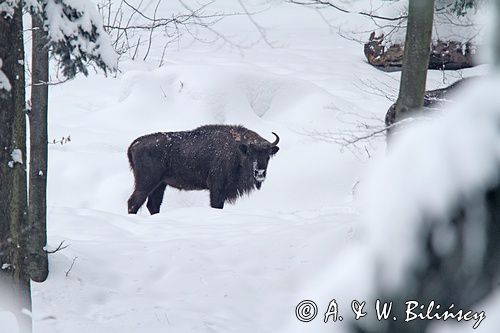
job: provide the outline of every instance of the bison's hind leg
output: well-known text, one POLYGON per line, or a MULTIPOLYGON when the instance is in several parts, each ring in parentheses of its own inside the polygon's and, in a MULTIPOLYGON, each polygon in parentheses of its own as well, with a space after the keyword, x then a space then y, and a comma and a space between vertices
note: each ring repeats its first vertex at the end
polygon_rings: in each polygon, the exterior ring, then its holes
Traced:
POLYGON ((162 182, 149 194, 147 203, 147 207, 151 215, 152 215, 156 214, 160 212, 160 208, 163 198, 164 194, 167 184, 166 184, 162 182))
POLYGON ((161 183, 160 176, 158 179, 150 177, 141 177, 136 174, 136 182, 134 191, 130 197, 128 201, 128 214, 136 214, 140 208, 144 203, 148 197, 161 183))
POLYGON ((129 199, 128 202, 128 213, 131 214, 136 214, 140 208, 144 203, 146 200, 148 195, 148 191, 141 191, 136 189, 132 194, 129 199))

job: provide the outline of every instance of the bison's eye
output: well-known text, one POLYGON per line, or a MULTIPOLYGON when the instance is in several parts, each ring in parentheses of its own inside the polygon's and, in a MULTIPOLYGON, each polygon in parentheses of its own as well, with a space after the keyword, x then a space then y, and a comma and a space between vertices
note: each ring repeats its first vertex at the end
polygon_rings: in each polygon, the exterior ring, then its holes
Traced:
POLYGON ((244 144, 240 144, 239 149, 240 147, 241 152, 246 155, 247 153, 248 155, 248 146, 244 144))

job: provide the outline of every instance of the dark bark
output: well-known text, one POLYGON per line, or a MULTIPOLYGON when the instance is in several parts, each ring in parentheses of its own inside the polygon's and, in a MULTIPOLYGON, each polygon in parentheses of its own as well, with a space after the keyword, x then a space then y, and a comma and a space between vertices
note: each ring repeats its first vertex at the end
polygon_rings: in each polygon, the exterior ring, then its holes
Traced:
POLYGON ((423 106, 426 80, 429 61, 434 8, 434 0, 409 0, 407 28, 405 41, 403 65, 399 94, 395 111, 396 121, 402 120, 423 106))
POLYGON ((47 121, 48 117, 48 96, 49 62, 46 33, 43 28, 43 20, 37 15, 33 13, 32 18, 33 31, 32 36, 32 66, 31 109, 29 113, 30 129, 30 161, 29 184, 29 226, 30 230, 28 244, 29 259, 27 264, 27 268, 32 279, 37 282, 44 282, 48 275, 48 261, 47 254, 44 248, 47 242, 46 229, 46 197, 47 179, 48 145, 47 121))
MULTIPOLYGON (((7 281, 12 286, 11 290, 17 297, 22 307, 31 310, 29 284, 29 277, 25 268, 25 235, 28 231, 27 220, 28 215, 27 206, 26 151, 26 121, 25 98, 24 57, 23 37, 22 12, 20 8, 16 8, 12 18, 0 14, 0 57, 3 63, 2 70, 9 80, 12 87, 10 91, 0 90, 0 212, 0 268, 1 281, 7 281), (23 163, 15 162, 12 154, 15 150, 22 153, 23 163)), ((31 332, 31 318, 21 313, 19 307, 10 309, 17 318, 22 333, 31 332)))
POLYGON ((469 68, 474 66, 474 46, 470 43, 466 43, 464 44, 460 42, 451 40, 445 41, 437 40, 439 41, 432 43, 428 69, 449 70, 456 70, 464 68, 469 68))
MULTIPOLYGON (((471 83, 469 82, 477 77, 470 77, 459 80, 447 87, 433 90, 426 90, 424 97, 423 111, 427 112, 438 109, 441 110, 446 103, 453 102, 453 98, 456 93, 456 89, 463 87, 464 84, 471 83)), ((394 103, 388 110, 385 117, 385 123, 388 128, 388 132, 391 130, 390 126, 395 123, 395 113, 396 103, 394 103)))

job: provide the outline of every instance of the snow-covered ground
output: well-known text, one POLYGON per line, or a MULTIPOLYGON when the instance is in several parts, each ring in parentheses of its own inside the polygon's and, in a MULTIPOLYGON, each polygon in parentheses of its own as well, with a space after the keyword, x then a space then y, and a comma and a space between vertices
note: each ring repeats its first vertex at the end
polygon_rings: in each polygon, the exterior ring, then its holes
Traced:
MULTIPOLYGON (((315 324, 299 322, 295 317, 295 307, 301 300, 317 296, 318 289, 332 273, 331 267, 356 243, 361 220, 355 193, 356 184, 364 178, 374 156, 384 155, 384 140, 377 139, 350 150, 318 137, 317 132, 358 131, 357 122, 380 124, 391 102, 372 87, 379 86, 389 94, 397 92, 400 73, 384 73, 366 64, 361 44, 337 35, 338 28, 368 29, 370 20, 326 9, 320 16, 315 10, 276 1, 244 1, 250 9, 261 12, 253 18, 264 28, 273 47, 262 41, 249 48, 234 48, 221 42, 206 44, 185 40, 168 48, 165 65, 157 68, 164 45, 156 45, 148 62, 122 61, 120 73, 114 78, 93 74, 50 88, 50 138, 72 137, 70 143, 50 145, 48 221, 49 247, 53 249, 63 240, 69 247, 50 256, 50 276, 46 282, 33 285, 33 314, 36 333, 61 332, 309 332, 340 327, 340 323, 320 324, 327 305, 319 302, 320 312, 315 324), (185 130, 209 123, 241 124, 272 140, 271 130, 280 134, 280 151, 271 161, 263 188, 221 210, 210 209, 208 192, 183 192, 167 189, 161 213, 150 217, 145 207, 135 216, 127 215, 126 202, 132 191, 133 179, 126 156, 127 146, 138 136, 157 131, 185 130)), ((239 42, 258 40, 260 36, 254 25, 244 16, 232 16, 215 25, 219 32, 239 42)), ((484 68, 445 73, 448 84, 460 77, 485 72, 484 68)), ((215 6, 225 11, 241 10, 236 0, 217 0, 215 6)), ((433 71, 429 76, 429 88, 443 87, 443 73, 433 71)), ((336 298, 333 293, 322 300, 336 298)), ((331 280, 340 280, 342 272, 331 280)))

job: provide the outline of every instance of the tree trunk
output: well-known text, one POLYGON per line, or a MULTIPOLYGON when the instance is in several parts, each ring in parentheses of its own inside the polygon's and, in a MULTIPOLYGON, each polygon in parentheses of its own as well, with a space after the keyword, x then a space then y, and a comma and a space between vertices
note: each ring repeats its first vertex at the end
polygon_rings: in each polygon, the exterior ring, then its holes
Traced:
POLYGON ((30 161, 29 184, 29 226, 30 230, 28 242, 28 250, 29 256, 27 267, 32 280, 42 282, 46 280, 48 273, 48 261, 47 254, 44 248, 47 242, 46 225, 46 198, 47 176, 48 144, 47 122, 48 98, 48 67, 49 63, 46 33, 43 28, 43 20, 37 15, 32 13, 32 66, 31 109, 29 113, 30 129, 30 161))
MULTIPOLYGON (((27 208, 26 148, 26 121, 25 98, 24 55, 23 39, 22 8, 16 8, 12 19, 0 13, 0 57, 3 63, 2 70, 9 80, 11 87, 10 92, 4 89, 0 91, 0 235, 0 275, 3 282, 8 281, 11 286, 11 290, 19 301, 22 308, 31 309, 29 277, 25 268, 25 234, 29 232, 27 224, 28 213, 27 208)), ((31 332, 31 318, 21 312, 20 306, 12 304, 11 312, 17 317, 21 333, 31 332)))
POLYGON ((434 7, 434 0, 410 0, 409 5, 403 64, 399 93, 395 113, 397 122, 409 116, 413 112, 417 110, 423 106, 426 81, 429 60, 432 31, 434 7))
POLYGON ((494 5, 496 13, 495 27, 493 43, 493 51, 494 63, 497 71, 500 70, 500 16, 500 1, 496 0, 494 5))

